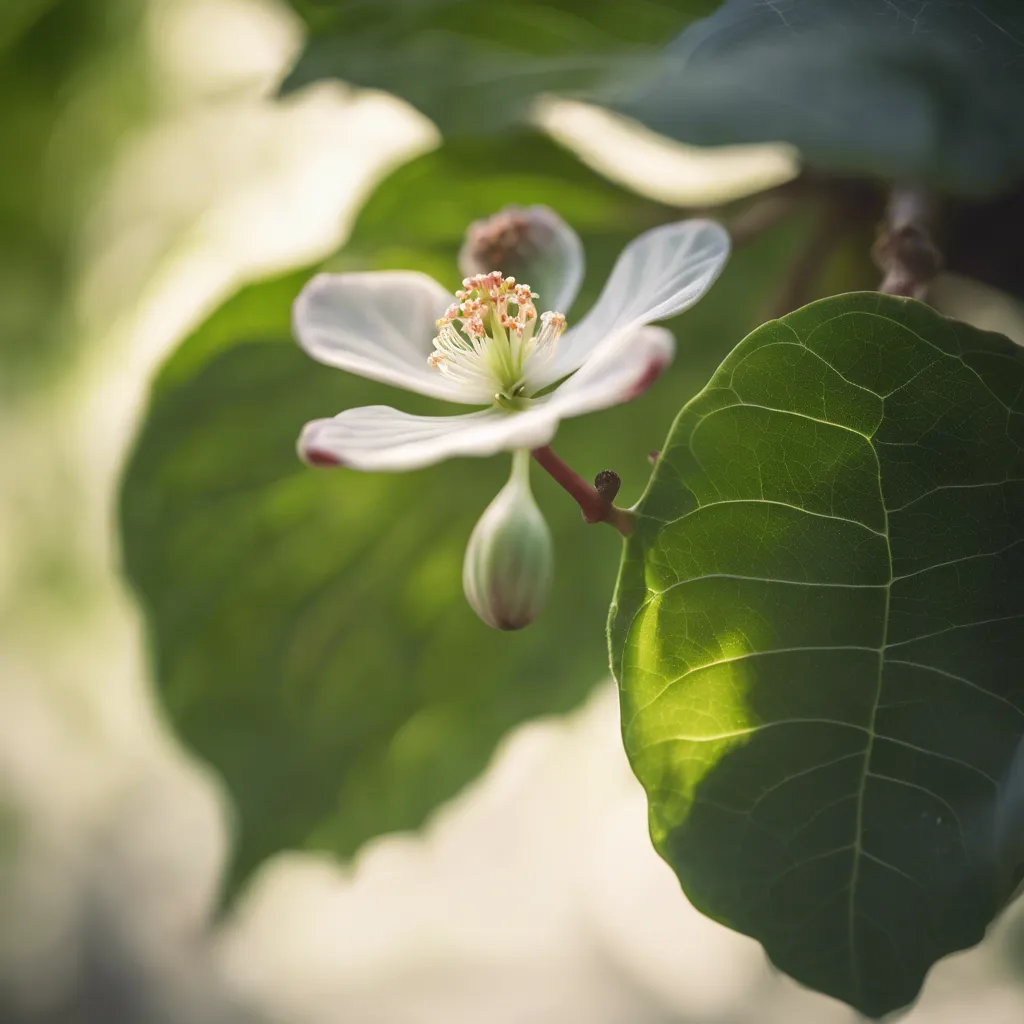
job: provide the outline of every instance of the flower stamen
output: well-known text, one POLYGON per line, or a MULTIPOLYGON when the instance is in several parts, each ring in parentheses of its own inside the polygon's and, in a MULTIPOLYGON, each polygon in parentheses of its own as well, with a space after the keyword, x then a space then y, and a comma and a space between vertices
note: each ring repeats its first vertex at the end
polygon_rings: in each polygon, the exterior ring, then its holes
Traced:
POLYGON ((486 386, 496 404, 505 409, 522 409, 530 397, 529 384, 531 364, 548 361, 554 353, 558 339, 565 327, 565 316, 552 310, 539 315, 540 331, 534 334, 539 318, 534 300, 540 297, 527 284, 519 283, 512 277, 503 277, 499 270, 464 278, 463 288, 455 292, 455 301, 436 323, 438 332, 427 364, 450 379, 469 384, 486 386))

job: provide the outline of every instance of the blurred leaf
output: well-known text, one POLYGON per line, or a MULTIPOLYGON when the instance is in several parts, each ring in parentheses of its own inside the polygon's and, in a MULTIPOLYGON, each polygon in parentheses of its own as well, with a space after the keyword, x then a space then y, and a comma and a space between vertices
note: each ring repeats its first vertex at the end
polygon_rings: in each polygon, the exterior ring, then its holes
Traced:
POLYGON ((0 802, 0 882, 4 881, 1 873, 11 867, 18 851, 23 825, 22 817, 14 806, 6 802, 0 802))
POLYGON ((662 46, 694 19, 715 8, 715 0, 595 0, 584 7, 574 0, 525 0, 512 6, 465 0, 373 0, 319 3, 314 0, 293 0, 314 33, 284 86, 286 92, 323 78, 338 78, 360 86, 387 89, 412 103, 434 120, 445 134, 479 135, 498 132, 526 115, 537 93, 593 87, 604 79, 610 56, 636 63, 646 58, 652 46, 662 46))
POLYGON ((0 12, 0 54, 23 34, 50 8, 56 5, 59 0, 7 0, 0 12))
POLYGON ((912 0, 728 0, 712 16, 690 27, 671 45, 648 79, 617 107, 655 130, 685 142, 708 145, 776 141, 794 143, 811 165, 823 169, 922 182, 953 193, 979 194, 999 190, 1024 177, 1024 7, 1016 0, 947 0, 939 4, 912 0))
POLYGON ((288 0, 315 35, 359 31, 383 39, 388 31, 408 36, 433 29, 450 31, 484 42, 500 41, 522 52, 557 52, 573 48, 614 50, 624 42, 651 44, 665 39, 665 34, 713 11, 720 0, 636 0, 627 6, 616 0, 594 0, 584 8, 575 0, 521 0, 512 10, 500 4, 482 4, 475 0, 288 0))
MULTIPOLYGON (((476 619, 461 594, 461 560, 472 526, 507 477, 509 459, 455 461, 411 475, 372 475, 307 469, 295 458, 294 443, 304 421, 380 400, 417 412, 441 406, 319 365, 304 355, 289 337, 290 303, 312 270, 245 289, 185 342, 164 368, 123 482, 122 524, 125 565, 149 620, 157 679, 168 716, 185 741, 223 775, 238 809, 238 837, 229 885, 234 887, 269 854, 286 847, 329 850, 344 857, 381 832, 418 826, 430 811, 482 771, 503 733, 526 718, 567 711, 608 673, 601 627, 614 578, 617 541, 611 530, 583 526, 577 508, 548 480, 534 475, 535 491, 556 537, 556 587, 545 615, 521 634, 494 633, 476 619)), ((507 203, 547 203, 559 209, 584 237, 589 268, 582 304, 592 301, 619 250, 634 234, 674 213, 620 191, 538 136, 445 147, 398 170, 372 196, 335 268, 410 267, 456 282, 455 257, 465 225, 507 203)), ((682 398, 698 389, 733 342, 751 327, 777 272, 804 228, 791 224, 738 255, 710 296, 682 318, 680 357, 641 403, 563 425, 555 447, 585 475, 613 466, 625 479, 624 498, 635 497, 650 471, 646 460, 682 398)))
POLYGON ((72 288, 77 274, 77 233, 100 176, 126 129, 146 112, 149 104, 141 25, 143 5, 139 0, 5 0, 0 20, 0 149, 7 157, 0 166, 0 395, 34 383, 57 366, 74 340, 72 288))
POLYGON ((649 796, 652 837, 699 910, 761 941, 777 967, 875 1017, 910 1002, 936 959, 977 943, 1018 882, 1024 846, 1007 815, 1020 808, 1023 775, 1018 763, 1024 724, 1024 353, 1004 338, 947 320, 921 304, 869 293, 826 299, 760 328, 741 343, 676 421, 640 509, 642 527, 628 545, 610 626, 627 753, 649 796))

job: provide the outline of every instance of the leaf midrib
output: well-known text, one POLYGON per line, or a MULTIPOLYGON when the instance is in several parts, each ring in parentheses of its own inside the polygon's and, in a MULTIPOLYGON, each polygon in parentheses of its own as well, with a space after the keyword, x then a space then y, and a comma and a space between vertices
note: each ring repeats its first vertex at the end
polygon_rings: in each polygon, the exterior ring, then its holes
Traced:
MULTIPOLYGON (((878 650, 878 666, 875 692, 869 723, 862 770, 857 792, 853 853, 848 902, 848 939, 851 973, 857 991, 863 996, 863 985, 856 941, 856 902, 861 860, 866 855, 862 843, 865 796, 875 738, 877 717, 881 699, 889 623, 892 585, 894 577, 889 518, 883 487, 881 461, 871 437, 866 440, 875 458, 878 471, 879 497, 883 513, 883 532, 888 562, 888 581, 883 585, 885 591, 880 642, 878 650)), ((882 420, 884 423, 884 405, 882 420)))

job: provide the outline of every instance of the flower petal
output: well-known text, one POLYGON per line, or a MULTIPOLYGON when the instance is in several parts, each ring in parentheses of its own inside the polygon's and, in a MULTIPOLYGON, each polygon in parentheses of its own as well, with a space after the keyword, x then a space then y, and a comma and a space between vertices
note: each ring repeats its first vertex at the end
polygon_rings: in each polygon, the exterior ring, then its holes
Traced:
POLYGON ((459 254, 460 271, 466 276, 498 270, 528 284, 538 292, 541 310, 569 311, 582 281, 584 270, 584 252, 579 236, 554 210, 542 205, 527 207, 509 206, 488 218, 474 222, 467 230, 465 240, 459 254))
POLYGON ((491 409, 459 415, 439 417, 411 415, 386 406, 370 406, 347 410, 332 418, 313 421, 304 428, 298 444, 299 455, 313 466, 344 466, 363 471, 404 471, 420 468, 457 456, 489 456, 502 451, 543 446, 549 442, 557 429, 558 419, 548 404, 513 414, 491 409))
POLYGON ((730 242, 728 234, 720 224, 705 220, 690 220, 661 226, 641 235, 628 245, 619 258, 598 300, 583 320, 563 334, 557 353, 545 369, 543 384, 553 383, 582 366, 605 340, 631 333, 637 327, 678 314, 700 299, 718 276, 729 254, 730 242))
POLYGON ((671 332, 662 327, 642 326, 616 338, 614 344, 606 344, 572 376, 552 394, 546 408, 560 419, 576 416, 633 400, 644 393, 671 362, 674 354, 675 340, 671 332))
POLYGON ((469 391, 430 368, 427 363, 437 331, 435 322, 454 299, 442 286, 427 275, 410 271, 384 271, 363 273, 319 274, 306 284, 293 306, 293 329, 302 348, 319 361, 371 379, 449 401, 475 404, 488 403, 493 396, 469 391))

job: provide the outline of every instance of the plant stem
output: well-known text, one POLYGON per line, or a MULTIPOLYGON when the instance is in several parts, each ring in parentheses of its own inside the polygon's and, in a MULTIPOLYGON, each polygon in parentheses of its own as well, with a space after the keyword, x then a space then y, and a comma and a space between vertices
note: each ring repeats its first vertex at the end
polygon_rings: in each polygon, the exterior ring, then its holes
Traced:
POLYGON ((821 205, 818 222, 809 236, 795 253, 788 268, 779 293, 775 298, 768 312, 769 320, 781 317, 806 304, 814 295, 815 286, 821 277, 828 260, 850 228, 850 224, 845 212, 839 203, 827 198, 821 205))
POLYGON ((602 496, 594 486, 589 483, 557 456, 549 445, 531 451, 534 460, 579 504, 585 523, 606 522, 627 538, 633 531, 633 515, 626 510, 619 508, 602 496))
POLYGON ((781 194, 773 192, 766 195, 733 218, 727 225, 734 247, 739 248, 748 244, 789 218, 799 206, 797 198, 793 195, 781 194))
POLYGON ((871 252, 876 263, 885 275, 878 290, 888 294, 924 299, 931 282, 942 267, 942 255, 933 237, 938 217, 938 205, 933 195, 923 188, 903 185, 893 187, 886 212, 886 221, 871 252))

